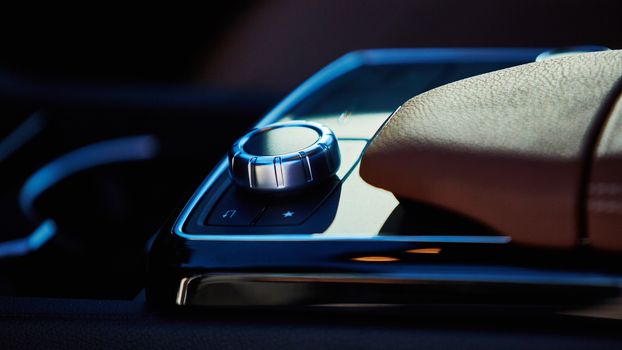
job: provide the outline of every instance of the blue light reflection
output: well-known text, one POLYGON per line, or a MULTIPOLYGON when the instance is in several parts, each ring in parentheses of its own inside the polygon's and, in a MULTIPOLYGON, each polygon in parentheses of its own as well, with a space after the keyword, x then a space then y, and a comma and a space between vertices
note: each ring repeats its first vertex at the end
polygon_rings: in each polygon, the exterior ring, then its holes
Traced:
MULTIPOLYGON (((104 141, 82 147, 64 155, 50 162, 38 170, 26 180, 19 193, 19 205, 23 212, 31 218, 35 217, 33 204, 36 198, 59 181, 77 172, 101 165, 118 162, 151 159, 158 153, 158 141, 153 135, 141 135, 104 141)), ((26 237, 0 243, 0 258, 24 255, 38 249, 51 239, 56 234, 57 228, 56 223, 51 219, 45 219, 32 233, 26 237)), ((36 129, 36 123, 28 128, 32 130, 36 129)))
POLYGON ((30 116, 25 120, 7 136, 0 141, 0 162, 4 161, 30 140, 43 130, 45 123, 41 113, 37 112, 30 116))
POLYGON ((20 207, 24 213, 30 217, 34 216, 33 204, 35 199, 46 190, 68 176, 80 171, 100 165, 125 161, 152 159, 156 155, 158 148, 158 140, 152 135, 141 135, 104 141, 79 148, 52 161, 38 170, 26 180, 20 191, 19 198, 20 207))
POLYGON ((51 219, 47 219, 38 226, 31 234, 26 237, 4 242, 0 242, 0 258, 25 255, 30 252, 38 249, 55 235, 57 228, 56 223, 51 219))

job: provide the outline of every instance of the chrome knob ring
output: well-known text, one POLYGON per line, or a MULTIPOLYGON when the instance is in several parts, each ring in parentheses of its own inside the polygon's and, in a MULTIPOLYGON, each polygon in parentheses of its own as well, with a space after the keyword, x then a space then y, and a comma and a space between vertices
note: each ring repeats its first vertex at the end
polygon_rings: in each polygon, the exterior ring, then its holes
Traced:
POLYGON ((328 127, 312 122, 292 121, 271 124, 266 126, 253 129, 233 144, 229 154, 229 174, 236 185, 251 190, 277 192, 289 191, 309 186, 333 176, 338 170, 340 163, 340 154, 337 139, 333 132, 328 127))

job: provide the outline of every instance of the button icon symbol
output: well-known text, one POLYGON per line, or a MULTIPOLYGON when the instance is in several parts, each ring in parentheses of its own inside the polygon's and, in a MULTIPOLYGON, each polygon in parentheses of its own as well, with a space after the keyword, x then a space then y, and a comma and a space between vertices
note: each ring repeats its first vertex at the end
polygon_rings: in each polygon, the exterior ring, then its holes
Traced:
POLYGON ((235 215, 237 212, 236 210, 230 209, 231 210, 227 210, 222 216, 223 219, 232 219, 235 215))
POLYGON ((286 218, 293 217, 295 213, 296 212, 289 211, 289 210, 281 214, 284 217, 282 218, 286 218))

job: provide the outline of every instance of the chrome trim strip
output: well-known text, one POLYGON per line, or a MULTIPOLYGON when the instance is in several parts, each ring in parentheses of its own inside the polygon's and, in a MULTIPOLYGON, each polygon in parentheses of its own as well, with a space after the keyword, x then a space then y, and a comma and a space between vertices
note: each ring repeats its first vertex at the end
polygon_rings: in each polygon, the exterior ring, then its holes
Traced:
MULTIPOLYGON (((402 64, 453 62, 489 62, 506 61, 529 62, 534 60, 537 55, 548 49, 546 48, 458 49, 436 49, 423 48, 419 49, 381 49, 357 51, 346 54, 319 71, 304 82, 287 96, 259 121, 255 127, 261 127, 275 122, 301 101, 331 81, 351 71, 364 65, 402 64)), ((337 240, 367 240, 371 239, 383 241, 412 242, 444 242, 444 238, 453 243, 479 243, 502 244, 509 242, 511 237, 501 236, 445 236, 432 240, 431 236, 378 236, 372 237, 342 236, 321 237, 321 234, 309 235, 198 235, 183 233, 183 227, 193 208, 197 205, 201 198, 227 168, 228 162, 225 157, 205 179, 190 199, 175 222, 173 232, 177 236, 191 240, 244 241, 248 240, 265 241, 302 241, 322 239, 337 240)))
POLYGON ((282 242, 289 241, 316 241, 320 240, 325 241, 367 241, 371 240, 378 241, 401 242, 410 243, 453 243, 476 244, 506 244, 510 242, 511 238, 507 236, 406 236, 372 236, 368 235, 346 234, 340 235, 319 233, 317 234, 294 234, 248 235, 205 235, 185 234, 181 237, 191 240, 235 241, 278 241, 282 242))
POLYGON ((183 280, 219 281, 251 280, 275 282, 336 282, 345 283, 356 282, 385 281, 395 284, 404 284, 416 282, 429 281, 477 282, 548 285, 561 285, 590 286, 622 288, 622 276, 593 272, 568 272, 548 270, 540 270, 512 267, 490 267, 486 266, 468 267, 455 267, 449 271, 445 266, 429 266, 429 267, 408 272, 384 273, 348 273, 344 274, 336 273, 319 274, 309 273, 246 273, 210 274, 194 276, 183 280))
MULTIPOLYGON (((545 271, 512 267, 501 268, 497 267, 478 266, 466 267, 428 266, 408 272, 386 273, 329 273, 325 274, 303 273, 248 273, 204 274, 182 280, 178 293, 178 305, 229 306, 277 305, 286 306, 341 305, 345 301, 339 300, 334 303, 326 299, 328 295, 312 288, 292 288, 292 284, 304 287, 330 284, 339 285, 339 289, 352 288, 357 291, 354 305, 346 301, 346 306, 368 304, 360 298, 370 297, 374 304, 391 305, 404 305, 404 300, 394 300, 390 293, 383 296, 382 291, 370 291, 360 286, 369 284, 395 286, 439 285, 446 286, 453 283, 468 284, 471 292, 476 290, 489 292, 500 286, 533 287, 547 288, 556 287, 570 288, 577 287, 588 287, 596 291, 600 289, 622 289, 622 277, 614 275, 591 272, 573 272, 545 271), (230 285, 237 291, 245 291, 234 296, 226 294, 203 295, 203 299, 197 299, 197 295, 189 294, 197 291, 209 289, 211 285, 230 285), (265 294, 269 290, 271 298, 266 299, 265 294), (382 296, 387 300, 378 300, 382 296)), ((413 296, 412 303, 417 305, 418 299, 413 296)), ((460 293, 459 288, 455 293, 460 293)))
POLYGON ((191 282, 195 279, 200 277, 202 276, 191 276, 193 277, 189 277, 183 278, 181 279, 178 291, 176 297, 176 304, 182 306, 182 305, 186 305, 188 292, 188 287, 191 282))

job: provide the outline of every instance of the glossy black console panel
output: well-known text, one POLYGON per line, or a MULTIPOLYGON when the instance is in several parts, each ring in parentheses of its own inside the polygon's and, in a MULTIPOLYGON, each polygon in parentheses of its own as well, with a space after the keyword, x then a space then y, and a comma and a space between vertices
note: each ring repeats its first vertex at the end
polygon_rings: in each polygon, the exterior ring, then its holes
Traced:
POLYGON ((469 76, 532 61, 543 50, 529 49, 482 50, 376 50, 353 53, 328 66, 303 84, 257 124, 261 127, 274 122, 297 120, 313 121, 330 127, 338 138, 342 153, 342 166, 332 182, 310 191, 281 196, 251 194, 233 188, 227 174, 227 162, 221 162, 200 186, 183 210, 162 229, 152 247, 150 259, 148 299, 159 305, 230 306, 250 305, 291 306, 365 304, 471 304, 484 302, 538 307, 549 306, 568 308, 617 295, 622 279, 614 258, 586 251, 556 252, 513 247, 508 238, 464 217, 419 203, 401 202, 390 193, 368 185, 358 175, 358 163, 367 144, 395 109, 407 99, 434 87, 469 76), (297 221, 289 220, 301 213, 297 221), (568 297, 559 297, 562 290, 568 297))
POLYGON ((339 198, 341 182, 338 178, 331 179, 310 190, 284 196, 259 194, 242 190, 233 185, 227 175, 223 175, 213 186, 213 191, 210 191, 192 214, 185 230, 194 234, 213 235, 262 235, 285 234, 309 234, 320 232, 328 227, 334 217, 339 198))

